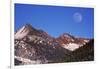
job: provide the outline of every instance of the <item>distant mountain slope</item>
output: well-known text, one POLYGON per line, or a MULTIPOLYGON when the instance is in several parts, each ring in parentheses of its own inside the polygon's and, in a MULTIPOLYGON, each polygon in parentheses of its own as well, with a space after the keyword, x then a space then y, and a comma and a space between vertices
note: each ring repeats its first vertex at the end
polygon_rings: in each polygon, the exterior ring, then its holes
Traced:
POLYGON ((74 51, 70 54, 69 58, 68 60, 67 55, 64 59, 65 63, 66 61, 69 62, 73 62, 86 61, 93 61, 94 59, 94 40, 92 40, 94 39, 90 40, 90 42, 85 45, 74 51))
POLYGON ((91 41, 82 47, 73 52, 73 57, 74 55, 75 59, 79 59, 76 61, 89 61, 94 60, 94 40, 91 40, 91 41))

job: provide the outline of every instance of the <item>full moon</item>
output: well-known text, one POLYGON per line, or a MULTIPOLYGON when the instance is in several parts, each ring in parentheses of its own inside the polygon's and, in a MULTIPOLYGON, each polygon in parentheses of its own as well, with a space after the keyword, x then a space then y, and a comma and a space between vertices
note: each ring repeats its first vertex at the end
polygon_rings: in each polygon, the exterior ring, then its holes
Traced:
POLYGON ((82 14, 77 12, 78 13, 75 13, 73 14, 73 18, 75 22, 80 23, 82 20, 82 14))

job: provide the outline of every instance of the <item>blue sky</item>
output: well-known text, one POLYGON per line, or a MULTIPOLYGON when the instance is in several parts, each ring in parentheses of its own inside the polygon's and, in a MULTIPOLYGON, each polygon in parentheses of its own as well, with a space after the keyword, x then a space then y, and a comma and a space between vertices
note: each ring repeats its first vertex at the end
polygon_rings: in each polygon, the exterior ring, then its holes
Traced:
POLYGON ((20 28, 26 24, 29 23, 34 27, 40 29, 45 30, 43 31, 49 32, 47 33, 54 37, 57 37, 64 33, 69 33, 75 36, 87 38, 94 38, 94 9, 92 8, 73 7, 55 6, 40 5, 26 4, 15 4, 15 30, 16 30, 20 28))

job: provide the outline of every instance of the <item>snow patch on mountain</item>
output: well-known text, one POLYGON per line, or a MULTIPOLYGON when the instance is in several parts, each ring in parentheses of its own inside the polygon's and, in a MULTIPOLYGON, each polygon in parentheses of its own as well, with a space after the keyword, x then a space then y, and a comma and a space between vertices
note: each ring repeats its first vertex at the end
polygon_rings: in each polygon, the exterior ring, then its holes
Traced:
POLYGON ((25 37, 29 32, 29 31, 24 25, 15 35, 15 39, 21 39, 25 37))
POLYGON ((74 43, 70 43, 68 44, 63 44, 63 46, 64 48, 69 50, 72 51, 73 51, 79 48, 81 46, 78 44, 74 43))

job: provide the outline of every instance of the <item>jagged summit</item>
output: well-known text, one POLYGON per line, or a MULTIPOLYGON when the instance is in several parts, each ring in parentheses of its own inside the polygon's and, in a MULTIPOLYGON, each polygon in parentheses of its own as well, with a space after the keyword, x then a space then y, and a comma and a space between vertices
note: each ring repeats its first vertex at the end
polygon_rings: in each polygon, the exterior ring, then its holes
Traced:
POLYGON ((60 36, 68 37, 72 37, 73 36, 68 33, 64 33, 60 36))
MULTIPOLYGON (((33 28, 31 24, 28 24, 24 25, 26 29, 30 29, 29 30, 33 29, 33 28)), ((35 29, 35 28, 34 27, 34 29, 35 29)))
POLYGON ((72 42, 76 41, 75 40, 75 38, 71 35, 67 33, 65 33, 61 35, 57 38, 58 41, 61 45, 64 44, 72 42))
POLYGON ((32 29, 32 25, 30 24, 25 24, 26 27, 31 27, 32 29))
POLYGON ((29 32, 33 30, 33 27, 29 24, 27 24, 24 26, 15 33, 15 39, 21 39, 26 36, 29 32))
POLYGON ((57 41, 62 47, 71 51, 73 51, 83 46, 90 41, 89 39, 79 38, 77 38, 67 33, 65 33, 63 34, 55 40, 57 40, 57 41))

